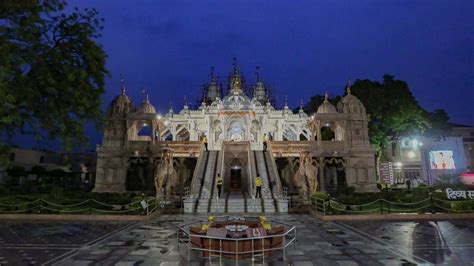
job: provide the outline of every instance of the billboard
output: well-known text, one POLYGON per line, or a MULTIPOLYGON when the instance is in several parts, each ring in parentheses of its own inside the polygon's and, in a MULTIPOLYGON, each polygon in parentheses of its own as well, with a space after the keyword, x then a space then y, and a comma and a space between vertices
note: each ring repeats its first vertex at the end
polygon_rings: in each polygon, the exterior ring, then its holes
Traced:
POLYGON ((436 170, 446 170, 455 169, 455 166, 453 158, 453 152, 449 150, 442 150, 438 151, 430 151, 429 154, 430 164, 430 168, 436 170))
POLYGON ((383 162, 385 163, 380 163, 379 168, 379 173, 381 181, 383 181, 384 184, 394 184, 394 177, 393 166, 391 162, 383 162))

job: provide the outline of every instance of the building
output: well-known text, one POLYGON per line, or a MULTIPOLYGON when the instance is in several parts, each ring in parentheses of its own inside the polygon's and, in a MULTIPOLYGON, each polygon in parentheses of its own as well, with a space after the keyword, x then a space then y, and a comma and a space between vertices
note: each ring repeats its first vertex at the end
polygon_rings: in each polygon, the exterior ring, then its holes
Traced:
POLYGON ((191 198, 188 211, 217 211, 224 206, 227 211, 248 211, 252 205, 259 210, 272 211, 285 209, 286 194, 307 195, 317 190, 334 192, 348 186, 354 186, 357 191, 376 191, 376 182, 374 152, 368 140, 367 117, 363 104, 348 89, 347 94, 335 108, 327 98, 314 115, 308 116, 301 107, 297 113, 293 113, 285 102, 283 109, 277 109, 269 102, 267 89, 259 73, 250 93, 246 93, 238 66, 235 61, 225 96, 222 90, 212 71, 210 82, 204 92, 202 104, 194 110, 186 104, 176 113, 171 107, 166 115, 157 114, 147 95, 141 104, 137 106, 129 99, 122 80, 121 92, 112 102, 107 111, 103 142, 98 152, 95 192, 147 191, 168 198, 183 194, 191 198), (254 179, 258 174, 262 177, 263 200, 261 205, 255 207, 254 199, 256 192, 254 179), (214 179, 219 172, 224 179, 223 195, 217 196, 214 179), (214 199, 224 200, 223 204, 216 204, 214 199), (203 147, 204 138, 209 152, 203 147))
MULTIPOLYGON (((31 171, 33 167, 38 166, 42 167, 47 172, 59 169, 63 170, 69 177, 74 177, 78 184, 88 178, 91 183, 95 175, 96 153, 94 152, 68 153, 58 152, 45 150, 11 147, 9 151, 9 157, 10 165, 23 167, 27 172, 26 176, 20 178, 19 183, 22 183, 27 180, 35 180, 38 178, 31 171)), ((10 179, 7 173, 7 169, 0 169, 0 183, 7 183, 10 179)))
POLYGON ((461 137, 462 139, 463 144, 467 163, 467 171, 470 173, 474 173, 474 127, 466 125, 451 123, 452 132, 453 136, 461 137))
POLYGON ((466 172, 468 168, 463 141, 463 138, 454 136, 439 138, 406 136, 392 141, 388 148, 385 151, 385 156, 389 162, 393 163, 394 177, 393 184, 404 186, 407 179, 420 179, 416 181, 429 185, 434 184, 441 175, 458 175, 466 172))

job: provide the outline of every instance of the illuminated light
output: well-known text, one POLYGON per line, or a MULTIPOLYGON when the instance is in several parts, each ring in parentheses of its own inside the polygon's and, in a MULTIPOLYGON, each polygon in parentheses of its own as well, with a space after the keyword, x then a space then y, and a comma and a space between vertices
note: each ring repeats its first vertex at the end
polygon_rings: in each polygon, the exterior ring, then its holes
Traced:
POLYGON ((159 120, 161 120, 162 116, 161 115, 157 115, 156 118, 159 120))
POLYGON ((148 125, 145 123, 143 123, 144 128, 146 126, 148 125))
POLYGON ((402 163, 400 162, 396 162, 395 161, 394 166, 401 167, 402 165, 402 163))
POLYGON ((415 156, 415 152, 411 151, 408 152, 408 157, 410 158, 414 158, 415 156))
POLYGON ((464 173, 462 174, 461 175, 461 180, 464 185, 468 188, 470 189, 474 189, 474 174, 470 173, 464 173))
POLYGON ((325 126, 328 127, 331 125, 328 123, 326 123, 325 126))
POLYGON ((169 121, 167 119, 165 122, 164 120, 164 124, 166 127, 169 123, 169 121))
POLYGON ((422 144, 420 141, 419 146, 423 146, 423 142, 422 144))

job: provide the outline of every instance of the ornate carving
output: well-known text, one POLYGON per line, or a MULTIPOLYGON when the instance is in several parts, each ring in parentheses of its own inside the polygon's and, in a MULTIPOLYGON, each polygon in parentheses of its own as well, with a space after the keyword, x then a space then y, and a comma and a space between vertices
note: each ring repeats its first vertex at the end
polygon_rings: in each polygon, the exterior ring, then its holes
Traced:
POLYGON ((169 149, 163 149, 161 159, 155 161, 155 174, 154 181, 155 179, 156 198, 169 198, 175 195, 176 190, 178 181, 177 176, 176 170, 174 169, 173 158, 173 151, 169 149))

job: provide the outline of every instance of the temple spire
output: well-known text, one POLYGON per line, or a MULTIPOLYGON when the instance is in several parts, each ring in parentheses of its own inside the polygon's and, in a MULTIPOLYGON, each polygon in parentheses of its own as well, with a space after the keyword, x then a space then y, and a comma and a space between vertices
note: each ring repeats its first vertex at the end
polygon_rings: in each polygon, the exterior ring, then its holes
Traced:
POLYGON ((216 82, 216 79, 214 71, 214 66, 211 66, 210 72, 211 82, 216 82))
POLYGON ((259 71, 259 66, 257 66, 256 69, 256 74, 255 72, 256 76, 256 81, 257 83, 262 81, 261 80, 261 79, 259 71))
POLYGON ((148 93, 147 93, 145 88, 142 89, 142 95, 143 93, 145 100, 144 98, 144 103, 149 102, 149 97, 148 93))
POLYGON ((125 95, 125 91, 126 91, 124 83, 124 78, 122 74, 120 76, 120 83, 121 95, 125 95))
POLYGON ((237 58, 235 57, 233 57, 233 67, 234 75, 238 75, 239 74, 239 70, 237 64, 237 58))
POLYGON ((349 79, 347 86, 347 90, 346 88, 347 94, 351 94, 351 80, 349 79))
POLYGON ((236 94, 242 93, 242 82, 237 65, 237 61, 235 57, 233 59, 233 64, 234 68, 233 75, 231 83, 231 93, 236 94))
POLYGON ((329 93, 325 92, 325 97, 324 102, 329 102, 329 99, 328 94, 329 93))

